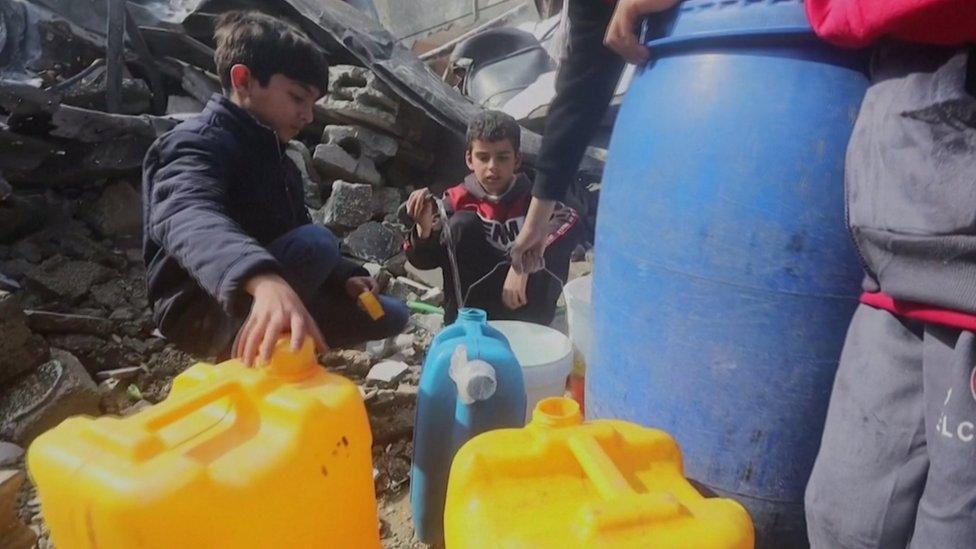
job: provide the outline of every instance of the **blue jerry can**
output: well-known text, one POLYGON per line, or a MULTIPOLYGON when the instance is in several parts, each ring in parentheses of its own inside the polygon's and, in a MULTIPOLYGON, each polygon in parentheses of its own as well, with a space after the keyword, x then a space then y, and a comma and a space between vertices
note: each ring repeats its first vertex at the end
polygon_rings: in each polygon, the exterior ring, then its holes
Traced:
POLYGON ((526 395, 522 370, 504 335, 487 323, 487 314, 482 310, 467 308, 460 311, 457 321, 443 330, 435 337, 426 357, 420 380, 414 435, 414 456, 411 471, 411 505, 416 535, 423 542, 432 544, 442 542, 444 509, 450 468, 455 454, 466 441, 483 432, 500 428, 519 428, 525 425, 526 395))

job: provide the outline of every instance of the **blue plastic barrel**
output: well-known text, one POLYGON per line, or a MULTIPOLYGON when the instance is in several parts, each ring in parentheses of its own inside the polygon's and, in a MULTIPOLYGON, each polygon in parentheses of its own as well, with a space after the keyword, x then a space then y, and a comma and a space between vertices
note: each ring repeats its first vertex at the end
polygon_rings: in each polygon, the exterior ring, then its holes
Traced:
POLYGON ((440 332, 434 339, 426 357, 420 380, 414 435, 414 453, 411 471, 411 506, 417 539, 429 544, 438 544, 443 542, 443 518, 450 467, 455 454, 463 444, 478 434, 498 428, 519 428, 525 425, 526 394, 522 369, 504 335, 487 323, 486 311, 470 308, 460 309, 457 321, 440 332), (466 404, 459 396, 457 382, 451 375, 452 358, 459 346, 465 346, 467 361, 485 361, 494 372, 495 388, 480 395, 479 400, 466 404))
POLYGON ((683 450, 688 475, 716 493, 742 501, 752 514, 761 546, 790 547, 805 544, 802 496, 820 441, 829 395, 846 329, 854 309, 862 271, 844 221, 844 153, 867 83, 862 55, 830 47, 813 36, 799 0, 703 1, 693 0, 649 27, 654 62, 636 76, 618 115, 610 146, 598 217, 594 287, 595 354, 587 376, 588 415, 615 417, 665 429, 676 436, 683 450))

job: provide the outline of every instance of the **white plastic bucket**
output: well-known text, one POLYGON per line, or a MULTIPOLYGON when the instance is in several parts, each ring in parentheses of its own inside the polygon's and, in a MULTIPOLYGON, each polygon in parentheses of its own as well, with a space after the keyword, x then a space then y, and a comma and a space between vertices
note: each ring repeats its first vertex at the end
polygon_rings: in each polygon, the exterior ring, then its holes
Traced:
POLYGON ((582 355, 586 364, 592 364, 591 357, 593 345, 593 321, 591 297, 592 291, 592 275, 587 275, 572 280, 564 286, 563 292, 567 308, 567 316, 569 336, 573 344, 582 355))
POLYGON ((508 340, 517 359, 522 366, 527 396, 526 419, 530 418, 536 404, 544 398, 564 395, 567 378, 572 368, 573 350, 569 338, 555 329, 545 326, 519 321, 500 320, 502 321, 489 321, 490 325, 502 332, 508 340))

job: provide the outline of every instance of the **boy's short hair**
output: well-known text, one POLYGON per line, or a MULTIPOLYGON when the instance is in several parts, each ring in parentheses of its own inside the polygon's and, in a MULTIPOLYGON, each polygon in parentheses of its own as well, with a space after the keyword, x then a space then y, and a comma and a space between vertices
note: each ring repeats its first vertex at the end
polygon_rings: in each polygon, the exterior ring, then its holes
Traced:
POLYGON ((316 87, 323 94, 327 91, 328 79, 328 62, 322 50, 303 32, 294 26, 257 11, 231 11, 221 15, 216 22, 214 38, 216 42, 215 63, 222 86, 225 91, 231 91, 230 70, 236 64, 244 64, 263 87, 274 74, 280 74, 304 84, 316 87))
POLYGON ((471 150, 474 139, 493 142, 509 139, 516 153, 520 151, 520 128, 516 120, 511 116, 503 112, 490 110, 485 110, 473 117, 467 126, 466 139, 467 150, 471 150))

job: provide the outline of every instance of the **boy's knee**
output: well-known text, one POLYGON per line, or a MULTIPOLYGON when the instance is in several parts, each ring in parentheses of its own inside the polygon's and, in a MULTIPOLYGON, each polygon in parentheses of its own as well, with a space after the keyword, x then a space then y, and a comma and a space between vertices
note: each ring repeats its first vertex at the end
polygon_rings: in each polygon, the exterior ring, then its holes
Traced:
POLYGON ((339 258, 339 245, 334 235, 326 228, 311 224, 307 224, 292 230, 273 242, 269 247, 271 252, 278 260, 287 265, 306 269, 310 268, 321 272, 330 270, 339 258))
POLYGON ((382 295, 379 298, 385 314, 383 320, 385 326, 389 335, 395 335, 401 333, 405 329, 410 317, 410 313, 409 309, 405 303, 390 296, 382 295))

